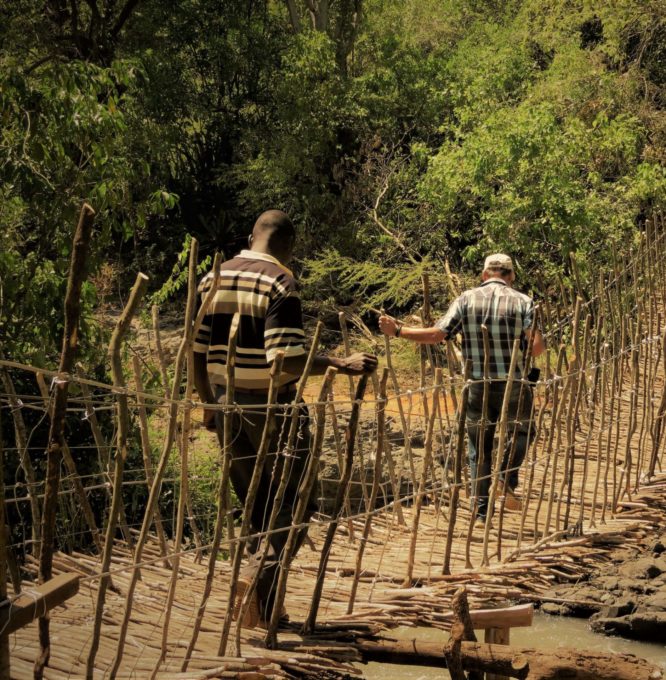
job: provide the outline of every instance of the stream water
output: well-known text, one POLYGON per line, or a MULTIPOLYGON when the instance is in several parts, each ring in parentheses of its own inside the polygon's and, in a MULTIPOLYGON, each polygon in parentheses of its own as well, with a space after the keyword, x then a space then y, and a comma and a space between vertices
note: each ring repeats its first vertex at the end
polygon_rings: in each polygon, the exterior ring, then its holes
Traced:
MULTIPOLYGON (((619 653, 630 653, 650 661, 666 670, 666 641, 662 644, 646 643, 599 635, 592 632, 585 620, 563 617, 549 616, 536 612, 532 626, 528 628, 515 628, 511 630, 511 645, 544 649, 552 649, 560 647, 601 650, 619 653)), ((378 663, 357 664, 367 680, 440 680, 450 677, 446 670, 414 666, 378 663)), ((417 639, 444 644, 449 634, 430 628, 421 628, 401 627, 390 632, 389 636, 400 639, 417 639)))

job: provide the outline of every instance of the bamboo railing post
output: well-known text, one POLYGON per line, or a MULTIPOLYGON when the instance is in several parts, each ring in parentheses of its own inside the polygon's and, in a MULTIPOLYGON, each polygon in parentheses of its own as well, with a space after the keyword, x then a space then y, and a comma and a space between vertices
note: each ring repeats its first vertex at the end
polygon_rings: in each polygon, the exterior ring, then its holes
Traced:
MULTIPOLYGON (((85 407, 85 415, 90 427, 98 454, 100 469, 110 481, 109 469, 110 451, 111 447, 106 443, 93 405, 92 396, 88 385, 84 382, 80 382, 82 397, 85 407)), ((82 365, 77 363, 77 376, 80 378, 85 378, 82 365)), ((107 486, 106 491, 110 500, 111 494, 107 486)))
MULTIPOLYGON (((611 449, 613 437, 612 430, 612 425, 614 421, 615 409, 615 402, 621 403, 621 392, 617 378, 618 371, 620 370, 620 364, 618 356, 614 356, 612 361, 611 370, 610 391, 609 420, 610 424, 608 429, 605 454, 606 462, 604 471, 603 496, 603 500, 600 523, 605 525, 606 517, 606 510, 608 506, 609 487, 610 483, 609 478, 610 474, 611 456, 611 449)), ((619 437, 616 437, 616 448, 619 437)), ((619 410, 618 415, 617 421, 619 421, 619 410)))
POLYGON ((488 550, 491 522, 499 479, 500 470, 502 463, 502 452, 505 450, 508 413, 511 392, 517 365, 519 349, 520 349, 520 339, 515 339, 513 345, 510 366, 506 381, 506 385, 499 423, 499 432, 497 449, 494 463, 492 467, 492 479, 489 493, 488 510, 486 517, 484 532, 482 566, 489 566, 489 554, 488 550))
MULTIPOLYGON (((1 408, 0 411, 0 601, 5 602, 8 596, 7 587, 7 576, 8 552, 6 536, 4 529, 6 523, 5 512, 4 467, 4 449, 3 442, 1 408)), ((0 633, 0 678, 10 678, 10 656, 9 635, 0 633)))
POLYGON ((357 550, 354 573, 347 610, 347 614, 352 614, 354 606, 366 543, 370 533, 371 524, 379 487, 379 480, 381 476, 381 458, 384 450, 386 407, 386 392, 389 370, 385 368, 379 381, 378 388, 375 393, 377 400, 376 412, 377 424, 377 444, 373 480, 370 498, 370 506, 366 515, 364 526, 357 550))
POLYGON ((312 634, 314 630, 325 577, 326 567, 330 556, 330 552, 339 521, 345 493, 350 480, 361 405, 365 392, 369 375, 365 374, 360 377, 357 386, 351 414, 346 433, 346 448, 343 472, 335 499, 332 515, 323 544, 310 608, 301 632, 306 635, 312 634))
MULTIPOLYGON (((572 391, 572 410, 569 414, 568 420, 567 457, 569 465, 565 472, 565 477, 567 485, 567 499, 564 517, 564 528, 568 530, 572 499, 575 464, 576 431, 579 420, 579 411, 585 379, 589 339, 591 324, 591 316, 587 315, 585 323, 582 354, 579 346, 576 350, 576 359, 574 367, 577 373, 575 385, 576 389, 572 391)), ((559 503, 558 505, 558 530, 559 528, 559 503)))
MULTIPOLYGON (((481 327, 484 351, 483 372, 483 388, 481 420, 479 424, 479 434, 477 442, 477 479, 471 482, 469 497, 471 502, 471 509, 465 548, 466 562, 466 568, 470 570, 473 566, 471 560, 471 539, 478 510, 479 499, 478 494, 478 480, 485 461, 485 434, 488 421, 488 409, 490 382, 490 350, 488 328, 483 324, 481 327)), ((460 438, 460 429, 458 435, 460 438)))
MULTIPOLYGON (((69 387, 69 380, 54 380, 54 404, 48 438, 46 478, 42 515, 41 537, 42 541, 39 557, 39 568, 38 581, 41 585, 52 577, 52 565, 55 542, 55 527, 62 452, 64 441, 64 429, 69 387)), ((86 277, 86 265, 95 212, 89 204, 83 203, 73 241, 65 302, 64 327, 62 348, 59 367, 59 374, 69 374, 73 368, 78 346, 78 330, 81 307, 80 301, 81 289, 86 277)), ((35 680, 42 680, 44 667, 48 664, 50 656, 49 616, 43 616, 38 619, 40 651, 35 663, 34 670, 35 680)))
MULTIPOLYGON (((107 523, 100 573, 100 579, 96 601, 92 640, 87 662, 86 677, 91 680, 94 672, 94 661, 98 649, 106 592, 111 577, 108 573, 111 562, 116 527, 122 501, 122 485, 124 466, 127 454, 127 442, 129 427, 129 416, 128 401, 123 373, 121 354, 122 343, 130 327, 131 321, 146 290, 148 277, 140 273, 137 277, 124 310, 115 327, 109 347, 109 352, 114 386, 117 390, 118 437, 114 471, 112 500, 107 523)), ((139 578, 135 571, 134 577, 139 578)))
MULTIPOLYGON (((290 424, 286 442, 283 451, 276 452, 275 470, 279 467, 279 458, 282 458, 282 469, 271 512, 265 532, 263 548, 251 583, 245 592, 237 621, 242 622, 250 605, 250 600, 256 588, 270 549, 269 535, 274 531, 278 515, 281 509, 291 472, 293 454, 298 431, 301 405, 306 383, 312 369, 324 325, 319 320, 314 333, 310 350, 300 379, 297 384, 295 396, 290 405, 291 410, 288 421, 285 413, 285 423, 290 424)), ((223 656, 226 650, 227 640, 223 630, 217 655, 223 656)))
MULTIPOLYGON (((153 473, 152 452, 149 433, 147 412, 144 397, 141 395, 145 390, 141 373, 141 364, 138 357, 135 353, 132 358, 132 363, 134 380, 137 392, 137 407, 140 436, 146 482, 148 491, 152 484, 154 475, 153 473)), ((170 568, 170 562, 166 558, 168 551, 167 543, 163 525, 163 520, 159 508, 157 504, 154 514, 155 527, 161 552, 165 559, 162 565, 166 568, 170 568)))
MULTIPOLYGON (((228 601, 223 627, 231 625, 226 623, 228 617, 230 622, 234 599, 236 594, 238 577, 246 543, 250 532, 251 518, 257 495, 260 480, 263 472, 271 438, 270 434, 275 411, 275 407, 284 357, 284 351, 278 351, 271 367, 270 382, 267 398, 266 416, 252 476, 245 501, 238 543, 233 554, 228 601)), ((218 490, 218 509, 215 524, 204 589, 197 612, 192 634, 181 668, 182 673, 186 671, 197 641, 203 617, 211 590, 225 519, 225 502, 228 477, 221 474, 218 490)), ((237 627, 238 637, 236 643, 236 656, 240 656, 240 626, 237 627)), ((230 338, 235 346, 236 333, 232 333, 230 338)), ((222 463, 221 468, 223 473, 225 468, 222 463)), ((241 615, 238 621, 243 621, 241 615)))
POLYGON ((629 420, 627 427, 625 446, 625 458, 620 477, 617 490, 614 496, 614 507, 615 509, 625 493, 631 502, 631 472, 633 461, 632 440, 637 428, 637 409, 640 375, 639 353, 642 322, 640 311, 635 326, 635 333, 631 334, 632 339, 631 356, 631 378, 629 420))
MULTIPOLYGON (((555 458, 553 451, 555 435, 559 420, 561 405, 564 401, 564 390, 562 384, 562 371, 565 359, 565 353, 566 349, 564 345, 559 346, 555 374, 549 378, 551 382, 552 406, 548 436, 545 448, 545 463, 535 512, 534 525, 534 535, 536 539, 539 535, 539 520, 546 487, 551 458, 555 458)), ((549 495, 546 525, 550 522, 550 508, 552 504, 552 496, 554 492, 555 471, 551 476, 551 485, 549 495)), ((553 462, 553 470, 556 471, 556 458, 553 462)), ((545 524, 543 534, 547 534, 545 524)))
MULTIPOLYGON (((134 553, 133 567, 127 588, 123 618, 119 632, 126 631, 133 605, 133 596, 138 576, 137 569, 142 557, 161 487, 162 482, 176 433, 181 379, 184 365, 195 327, 204 316, 214 296, 219 273, 219 266, 214 271, 212 286, 205 296, 193 325, 191 315, 185 318, 183 338, 181 340, 174 368, 174 374, 169 403, 167 428, 160 456, 156 468, 134 553)), ((101 624, 101 619, 104 601, 104 593, 102 589, 106 577, 102 576, 100 586, 101 600, 98 592, 98 605, 95 611, 95 628, 87 665, 87 680, 92 680, 101 624)), ((124 645, 124 638, 122 634, 118 641, 116 654, 122 655, 122 649, 124 645)), ((187 302, 186 313, 193 312, 194 307, 187 302)), ((108 569, 108 565, 102 571, 103 575, 108 569)), ((107 549, 105 543, 105 555, 107 549)))
POLYGON ((29 499, 31 511, 31 527, 32 553, 38 560, 41 541, 41 512, 37 492, 37 483, 34 468, 31 461, 28 449, 28 438, 25 423, 21 411, 21 406, 8 370, 4 367, 0 373, 0 378, 7 394, 13 421, 16 445, 18 450, 20 464, 26 480, 26 489, 29 499))
POLYGON ((391 382, 395 395, 403 436, 403 452, 400 467, 400 473, 397 480, 399 486, 402 478, 402 471, 405 466, 405 460, 407 460, 410 468, 413 486, 416 486, 416 479, 411 448, 410 426, 407 419, 402 401, 402 393, 393 364, 390 341, 389 337, 384 334, 385 353, 387 365, 390 374, 391 382))
MULTIPOLYGON (((516 441, 518 430, 522 423, 522 413, 525 396, 525 389, 529 390, 532 388, 526 385, 527 377, 531 368, 534 334, 532 333, 529 338, 523 364, 521 367, 521 378, 519 395, 513 427, 509 452, 509 456, 507 460, 507 474, 513 467, 516 445, 516 441)), ((502 549, 503 527, 505 508, 505 502, 501 502, 498 515, 497 532, 498 532, 497 551, 497 557, 500 562, 502 558, 502 549)), ((527 442, 527 446, 529 446, 530 436, 532 425, 532 420, 534 413, 534 403, 532 399, 532 405, 530 409, 527 442)), ((540 307, 537 306, 534 313, 533 328, 539 327, 540 307)), ((504 458, 504 451, 499 451, 498 455, 504 458)))
MULTIPOLYGON (((280 561, 280 568, 273 608, 265 639, 265 643, 269 649, 277 648, 277 630, 286 594, 288 578, 296 547, 296 543, 307 509, 317 477, 324 436, 325 422, 325 404, 334 379, 338 370, 329 366, 324 377, 317 402, 316 409, 316 428, 312 451, 299 489, 297 505, 292 518, 292 523, 280 561)), ((376 492, 371 497, 371 504, 376 498, 376 492)), ((373 491, 378 483, 378 477, 377 482, 373 481, 373 491)), ((362 539, 359 545, 364 545, 362 539)))
POLYGON ((406 575, 402 587, 411 587, 412 582, 419 522, 422 505, 426 490, 427 475, 432 461, 432 451, 436 413, 435 402, 438 398, 442 383, 442 370, 438 368, 435 372, 435 384, 433 390, 433 406, 428 415, 421 475, 412 510, 413 518, 406 575))
MULTIPOLYGON (((465 441, 466 419, 469 396, 469 382, 471 371, 471 361, 467 359, 464 371, 464 384, 462 389, 457 421, 457 434, 454 465, 454 479, 450 495, 449 518, 448 522, 444 557, 442 569, 442 574, 446 575, 451 573, 450 564, 453 539, 453 534, 455 529, 462 476, 462 460, 465 441)), ((416 534, 416 526, 413 533, 416 534)))
MULTIPOLYGON (((380 435, 379 431, 377 437, 383 442, 383 453, 385 458, 394 501, 394 509, 397 518, 400 525, 405 525, 404 515, 402 511, 402 507, 399 501, 400 497, 400 486, 398 482, 398 478, 389 440, 386 436, 386 419, 385 415, 381 421, 384 430, 380 435)), ((378 394, 379 394, 381 385, 376 373, 372 373, 372 380, 375 399, 379 399, 378 394)), ((375 506, 376 500, 370 504, 371 511, 375 506)), ((377 425, 379 428, 380 422, 379 415, 377 418, 377 425)), ((386 406, 382 407, 385 411, 386 406)), ((381 475, 381 466, 380 468, 380 477, 381 475)))
MULTIPOLYGON (((647 475, 649 479, 654 477, 659 454, 660 445, 664 428, 664 418, 666 415, 666 378, 662 378, 663 383, 662 388, 662 392, 659 404, 652 428, 652 447, 649 465, 647 475)), ((662 365, 662 374, 666 376, 666 329, 665 327, 660 340, 660 354, 662 365)))
MULTIPOLYGON (((189 438, 191 424, 192 400, 194 377, 194 360, 193 347, 194 333, 193 322, 195 313, 197 289, 198 241, 193 238, 190 248, 188 272, 188 287, 185 317, 184 339, 186 337, 186 382, 183 406, 183 417, 181 429, 181 440, 179 449, 180 459, 180 486, 177 507, 176 525, 173 540, 174 553, 171 562, 171 576, 164 609, 160 655, 151 677, 155 676, 157 670, 166 656, 172 608, 177 586, 184 529, 185 512, 188 498, 189 438)), ((119 649, 109 677, 114 678, 119 666, 121 657, 119 649)), ((124 619, 121 629, 120 639, 124 638, 128 619, 124 619)), ((230 345, 228 354, 232 354, 230 345)))
MULTIPOLYGON (((62 457, 71 479, 76 494, 81 505, 81 509, 91 534, 94 544, 101 554, 102 546, 99 530, 97 526, 93 512, 87 497, 80 477, 67 442, 63 438, 62 449, 62 457)), ((53 411, 50 401, 48 389, 44 377, 42 373, 36 373, 36 379, 39 390, 44 402, 44 406, 51 419, 53 416, 53 411)))
MULTIPOLYGON (((153 334, 164 393, 168 400, 171 389, 166 360, 162 346, 160 329, 159 324, 159 310, 157 305, 153 305, 151 310, 153 334)), ((195 546, 201 550, 203 543, 200 531, 195 519, 190 491, 188 483, 185 493, 185 500, 186 504, 188 521, 193 535, 195 546)), ((213 265, 214 271, 218 269, 221 259, 219 251, 215 256, 213 265)), ((182 433, 179 438, 177 430, 175 439, 177 447, 180 449, 182 438, 182 433)), ((199 550, 195 555, 195 562, 200 562, 203 553, 199 550)), ((193 334, 193 338, 196 333, 198 329, 194 329, 193 334)))
MULTIPOLYGON (((328 406, 334 438, 339 473, 342 474, 343 464, 343 447, 335 406, 333 389, 328 394, 328 406)), ((348 492, 345 497, 345 512, 348 519, 347 524, 350 544, 355 542, 355 531, 352 516, 351 503, 348 492)))
MULTIPOLYGON (((368 509, 369 500, 369 496, 367 488, 367 472, 363 453, 362 440, 357 441, 358 466, 359 472, 359 481, 366 510, 368 509)), ((338 316, 346 356, 351 355, 351 348, 347 324, 345 314, 341 311, 338 316)), ((349 390, 349 398, 353 403, 355 390, 354 383, 354 378, 348 374, 349 390)))

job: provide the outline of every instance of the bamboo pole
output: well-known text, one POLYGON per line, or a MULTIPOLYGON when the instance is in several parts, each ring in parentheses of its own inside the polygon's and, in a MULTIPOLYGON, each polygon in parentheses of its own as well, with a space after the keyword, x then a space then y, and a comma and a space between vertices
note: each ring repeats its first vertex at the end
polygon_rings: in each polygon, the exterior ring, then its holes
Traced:
MULTIPOLYGON (((62 457, 73 485, 75 493, 79 500, 84 517, 90 531, 94 544, 101 554, 102 546, 99 530, 97 526, 93 512, 87 497, 80 477, 67 442, 63 440, 62 449, 62 457)), ((44 377, 42 373, 36 373, 36 380, 41 395, 43 399, 45 408, 51 419, 53 416, 53 411, 44 377)))
MULTIPOLYGON (((160 654, 152 678, 166 656, 171 617, 171 612, 175 596, 180 566, 180 552, 183 540, 185 512, 188 498, 189 438, 191 426, 192 399, 194 379, 194 356, 193 351, 194 329, 192 325, 195 313, 197 292, 198 243, 194 238, 191 242, 188 272, 188 289, 186 307, 184 336, 187 340, 186 350, 186 382, 183 406, 183 417, 181 429, 181 440, 179 449, 180 459, 180 482, 175 531, 173 539, 174 552, 171 562, 171 575, 164 610, 160 654)), ((114 678, 120 665, 121 656, 118 652, 109 677, 114 678)), ((124 639, 128 618, 123 621, 125 628, 121 630, 120 639, 124 639)), ((228 353, 231 355, 231 341, 228 353)))
POLYGON ((0 373, 0 378, 7 394, 13 421, 16 445, 18 450, 20 464, 26 480, 26 489, 29 499, 31 511, 31 527, 32 553, 38 560, 41 541, 41 513, 39 501, 36 495, 37 483, 35 473, 28 450, 28 438, 25 423, 21 411, 21 406, 8 370, 4 368, 0 373))
POLYGON ((491 521, 499 478, 500 469, 502 464, 502 452, 505 448, 508 413, 511 392, 517 365, 518 355, 520 347, 520 339, 515 339, 513 345, 509 373, 506 380, 506 385, 499 424, 499 432, 497 450, 494 463, 492 467, 492 479, 489 494, 488 510, 485 523, 483 543, 483 549, 482 566, 489 566, 489 552, 488 552, 491 521))
POLYGON ((331 521, 328 526, 322 549, 310 608, 302 629, 303 634, 308 635, 314 632, 319 605, 325 577, 325 573, 333 540, 339 521, 345 493, 350 480, 361 405, 369 377, 365 374, 360 377, 357 386, 351 414, 346 433, 346 450, 343 471, 335 500, 331 521))
MULTIPOLYGON (((332 388, 328 396, 329 401, 328 406, 334 438, 339 473, 342 474, 343 462, 343 447, 334 400, 334 393, 332 388)), ((349 518, 347 524, 349 539, 350 544, 355 542, 355 531, 352 517, 351 502, 348 492, 345 497, 345 515, 349 518)))
MULTIPOLYGON (((462 458, 465 440, 465 430, 466 418, 469 396, 469 381, 471 369, 471 360, 466 361, 464 375, 465 382, 462 390, 458 418, 456 454, 454 466, 454 481, 450 496, 449 519, 448 523, 445 550, 442 571, 444 575, 450 574, 450 564, 454 530, 456 521, 461 481, 462 458)), ((416 534, 416 525, 413 532, 416 534)))
MULTIPOLYGON (((261 441, 257 451, 255 465, 245 501, 238 543, 233 554, 228 601, 223 627, 227 625, 226 621, 232 611, 236 593, 238 577, 246 543, 250 532, 252 514, 271 439, 271 429, 275 412, 275 408, 284 358, 284 352, 279 350, 271 366, 270 382, 267 398, 267 407, 261 441)), ((222 473, 218 493, 218 508, 204 589, 197 612, 192 634, 181 669, 182 673, 186 671, 197 641, 207 603, 211 592, 215 569, 222 536, 224 518, 226 491, 228 487, 228 472, 226 477, 222 473)), ((240 624, 237 629, 236 655, 240 657, 240 624)), ((235 346, 235 333, 233 333, 233 343, 235 346)), ((241 613, 238 621, 243 621, 241 613)), ((222 463, 221 470, 225 469, 222 463)))
MULTIPOLYGON (((166 360, 163 349, 159 324, 159 310, 157 305, 153 305, 152 310, 152 321, 153 333, 164 394, 168 400, 171 389, 166 360)), ((190 491, 188 483, 185 493, 185 499, 187 510, 187 516, 193 536, 196 548, 201 548, 203 544, 201 533, 195 519, 190 491)), ((219 251, 215 256, 213 266, 213 271, 219 270, 219 266, 221 259, 219 251)), ((182 439, 182 433, 180 437, 177 429, 175 440, 180 452, 180 448, 182 439)), ((195 562, 200 562, 203 553, 198 551, 195 557, 195 562)), ((193 337, 198 330, 194 328, 193 337)))
MULTIPOLYGON (((369 497, 367 486, 367 472, 363 452, 363 443, 361 438, 357 443, 358 464, 359 474, 359 480, 366 510, 368 509, 369 497)), ((351 348, 347 324, 344 312, 339 312, 338 318, 344 345, 345 353, 348 357, 351 353, 351 348)), ((349 390, 349 399, 353 402, 355 390, 354 383, 354 378, 348 374, 349 390)))
MULTIPOLYGON (((153 481, 154 473, 152 459, 152 451, 150 440, 146 407, 144 399, 141 395, 144 391, 144 386, 141 371, 141 365, 138 357, 135 353, 132 358, 132 363, 134 379, 137 392, 137 408, 140 436, 146 482, 149 491, 153 481)), ((170 568, 170 561, 166 558, 168 550, 166 538, 163 525, 163 521, 158 504, 155 508, 154 519, 156 532, 161 552, 166 557, 162 565, 166 568, 170 568)))
MULTIPOLYGON (((436 411, 434 404, 428 416, 421 475, 412 511, 412 529, 408 554, 408 560, 405 578, 403 583, 403 587, 411 587, 412 582, 419 522, 423 499, 426 492, 426 487, 427 477, 432 457, 432 449, 436 411)), ((435 384, 433 391, 433 400, 437 399, 441 389, 442 379, 442 373, 441 369, 436 369, 435 384)))
MULTIPOLYGON (((403 451, 401 459, 400 472, 404 469, 406 460, 409 466, 413 486, 416 487, 416 475, 413 462, 413 457, 411 447, 411 396, 410 399, 410 420, 406 417, 401 395, 402 391, 393 364, 390 341, 389 337, 384 334, 385 352, 386 360, 392 386, 396 396, 397 407, 403 434, 403 451)), ((398 474, 397 481, 399 487, 401 482, 402 474, 398 474)))
MULTIPOLYGON (((2 411, 0 408, 0 530, 0 601, 5 602, 8 596, 7 585, 7 567, 9 554, 7 546, 6 535, 4 529, 6 522, 4 497, 5 499, 4 478, 4 451, 3 440, 2 411)), ((10 656, 9 635, 0 631, 0 678, 10 678, 10 656)))
MULTIPOLYGON (((660 443, 662 439, 662 435, 664 428, 664 419, 666 415, 666 379, 662 377, 662 391, 659 404, 652 428, 652 447, 649 465, 647 475, 649 479, 654 477, 659 454, 660 443)), ((660 353, 662 365, 662 374, 666 376, 666 329, 665 327, 660 340, 660 353)))
MULTIPOLYGON (((214 296, 219 275, 219 267, 215 268, 211 287, 204 297, 201 307, 193 324, 194 301, 188 300, 183 334, 177 354, 169 404, 167 428, 160 457, 157 464, 134 554, 133 568, 127 587, 124 615, 120 630, 126 630, 133 606, 133 597, 138 576, 137 567, 141 561, 155 509, 157 504, 162 482, 176 433, 180 388, 183 368, 194 331, 207 311, 208 307, 214 296)), ((95 612, 95 630, 87 665, 87 680, 92 680, 92 676, 99 637, 104 596, 98 594, 98 605, 95 612)), ((118 641, 116 654, 122 656, 124 641, 122 635, 118 641)), ((193 239, 191 248, 198 249, 198 243, 193 239)), ((102 576, 100 583, 100 593, 106 577, 102 576)), ((103 572, 109 571, 107 565, 103 572)))
MULTIPOLYGON (((86 673, 87 680, 92 680, 96 653, 98 649, 106 593, 110 577, 108 573, 111 562, 116 527, 122 501, 122 486, 124 466, 127 455, 127 444, 129 425, 129 410, 122 365, 121 350, 123 341, 130 327, 131 321, 146 290, 148 277, 140 273, 137 277, 128 301, 115 327, 109 347, 109 356, 111 364, 114 387, 118 388, 117 401, 118 434, 113 481, 113 494, 107 524, 100 570, 101 574, 96 601, 92 640, 87 662, 86 673)), ((138 574, 134 573, 134 579, 138 578, 138 574)))
POLYGON ((382 454, 384 450, 386 407, 386 390, 389 371, 386 367, 382 374, 376 394, 377 398, 376 412, 377 430, 377 444, 374 469, 373 481, 370 498, 370 505, 365 519, 363 531, 357 550, 354 573, 347 610, 347 614, 352 614, 354 606, 366 543, 369 537, 373 514, 371 514, 374 509, 378 493, 380 479, 382 470, 381 463, 382 454))
MULTIPOLYGON (((299 424, 299 418, 305 386, 313 366, 324 325, 319 320, 314 333, 312 343, 301 377, 297 384, 295 396, 290 406, 291 410, 288 421, 285 414, 285 424, 288 422, 289 428, 286 444, 282 452, 277 452, 274 470, 278 467, 279 458, 282 457, 282 470, 265 533, 263 549, 252 582, 245 591, 237 621, 242 622, 250 604, 250 600, 256 588, 270 549, 270 544, 268 537, 275 529, 277 518, 282 506, 291 471, 293 455, 299 424)), ((224 655, 227 642, 223 633, 217 654, 224 655)))
MULTIPOLYGON (((325 403, 338 370, 329 366, 324 377, 317 402, 316 411, 316 428, 312 451, 298 493, 298 499, 291 526, 280 561, 280 568, 273 608, 265 639, 265 645, 270 649, 277 648, 277 631, 287 590, 287 583, 296 548, 299 532, 304 531, 300 525, 304 522, 307 509, 316 482, 323 442, 325 426, 325 403)), ((377 481, 373 481, 374 496, 371 495, 371 509, 376 496, 375 487, 378 483, 378 476, 377 481)), ((363 538, 359 545, 363 545, 363 538)))
MULTIPOLYGON (((69 380, 54 381, 54 405, 48 438, 46 476, 41 531, 42 542, 39 557, 39 568, 38 581, 41 585, 52 577, 53 552, 55 545, 55 527, 62 452, 64 441, 64 429, 69 387, 69 380)), ((72 370, 78 348, 78 330, 81 307, 80 301, 81 289, 87 275, 86 266, 95 212, 89 204, 83 203, 73 241, 65 302, 64 328, 62 348, 59 366, 59 373, 66 374, 72 370)), ((35 663, 34 670, 35 680, 42 680, 44 668, 48 665, 50 654, 49 617, 43 616, 38 619, 40 651, 35 663)))

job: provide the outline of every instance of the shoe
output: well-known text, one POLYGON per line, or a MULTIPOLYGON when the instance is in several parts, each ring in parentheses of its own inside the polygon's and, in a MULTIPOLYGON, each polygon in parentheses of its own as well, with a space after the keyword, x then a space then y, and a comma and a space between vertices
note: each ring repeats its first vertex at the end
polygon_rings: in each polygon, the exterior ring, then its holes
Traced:
MULTIPOLYGON (((260 623, 260 610, 258 594, 255 590, 252 594, 247 609, 241 622, 241 627, 253 629, 260 623)), ((251 581, 241 578, 237 582, 237 591, 232 616, 233 621, 237 621, 239 617, 243 600, 246 592, 250 589, 251 581)))
POLYGON ((521 499, 517 497, 511 489, 505 487, 503 483, 498 483, 498 494, 505 497, 504 506, 505 510, 514 512, 521 511, 523 507, 521 499))

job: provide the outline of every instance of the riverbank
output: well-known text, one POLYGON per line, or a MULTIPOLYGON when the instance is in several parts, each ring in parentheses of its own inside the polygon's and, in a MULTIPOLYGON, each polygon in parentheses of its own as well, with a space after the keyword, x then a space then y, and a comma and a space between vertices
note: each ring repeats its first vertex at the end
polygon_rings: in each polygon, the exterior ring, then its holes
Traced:
MULTIPOLYGON (((589 619, 591 629, 598 633, 623 637, 629 639, 664 643, 666 639, 666 532, 662 525, 658 530, 635 542, 622 542, 613 550, 608 553, 608 558, 602 566, 594 570, 586 580, 570 584, 557 585, 544 594, 541 604, 541 611, 548 614, 589 619)), ((650 509, 663 511, 666 507, 666 497, 651 496, 650 509)), ((638 509, 645 510, 645 506, 637 503, 638 509)))

